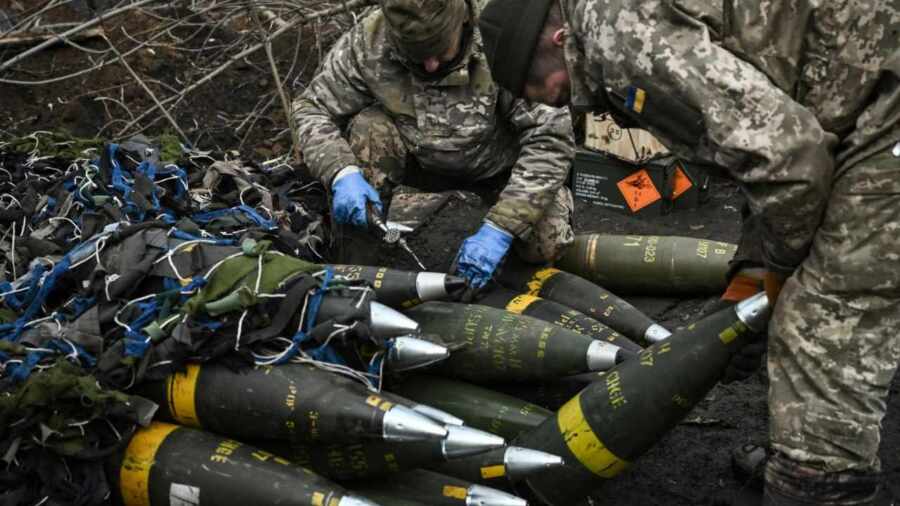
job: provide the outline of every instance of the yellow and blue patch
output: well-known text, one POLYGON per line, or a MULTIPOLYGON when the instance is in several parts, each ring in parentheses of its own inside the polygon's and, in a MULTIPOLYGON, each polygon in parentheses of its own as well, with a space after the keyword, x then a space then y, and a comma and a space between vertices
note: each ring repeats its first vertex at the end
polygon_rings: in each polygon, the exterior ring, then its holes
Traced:
POLYGON ((627 95, 625 103, 625 107, 638 114, 642 114, 646 100, 646 94, 645 90, 635 86, 629 86, 627 90, 627 95))

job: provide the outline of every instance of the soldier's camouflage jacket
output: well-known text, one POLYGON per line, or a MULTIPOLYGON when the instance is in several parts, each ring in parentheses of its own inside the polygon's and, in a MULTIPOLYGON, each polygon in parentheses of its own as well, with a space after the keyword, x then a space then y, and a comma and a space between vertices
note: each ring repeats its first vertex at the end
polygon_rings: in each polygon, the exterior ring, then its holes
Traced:
POLYGON ((351 117, 372 104, 379 104, 394 121, 405 143, 422 168, 430 172, 472 180, 487 178, 512 168, 510 180, 487 218, 520 238, 526 238, 566 179, 575 147, 568 110, 537 105, 531 106, 500 89, 492 80, 478 32, 473 33, 456 69, 438 79, 430 79, 416 72, 389 41, 386 24, 380 9, 371 13, 340 39, 326 57, 318 73, 293 107, 301 147, 306 164, 327 186, 339 169, 359 163, 342 135, 342 128, 351 117))
POLYGON ((900 0, 560 0, 569 35, 566 42, 566 58, 572 80, 572 106, 612 111, 620 120, 646 127, 682 156, 702 159, 721 165, 742 183, 753 213, 762 217, 764 258, 771 269, 790 271, 806 256, 826 203, 837 165, 889 146, 899 138, 900 97, 883 97, 872 104, 881 71, 900 73, 900 53, 897 48, 900 23, 900 0))

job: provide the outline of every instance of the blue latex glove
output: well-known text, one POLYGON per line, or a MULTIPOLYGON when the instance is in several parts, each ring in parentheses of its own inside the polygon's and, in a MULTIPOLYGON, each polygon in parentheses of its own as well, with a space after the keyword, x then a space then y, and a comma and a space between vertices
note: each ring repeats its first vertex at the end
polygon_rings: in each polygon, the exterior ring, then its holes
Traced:
POLYGON ((367 202, 372 202, 380 215, 383 208, 378 192, 369 184, 356 167, 349 167, 338 173, 332 185, 333 195, 333 215, 336 222, 340 224, 351 224, 358 227, 367 227, 367 202))
POLYGON ((485 222, 476 234, 472 235, 463 242, 456 259, 456 275, 467 279, 471 288, 482 288, 491 278, 508 251, 513 240, 513 236, 490 222, 485 222))

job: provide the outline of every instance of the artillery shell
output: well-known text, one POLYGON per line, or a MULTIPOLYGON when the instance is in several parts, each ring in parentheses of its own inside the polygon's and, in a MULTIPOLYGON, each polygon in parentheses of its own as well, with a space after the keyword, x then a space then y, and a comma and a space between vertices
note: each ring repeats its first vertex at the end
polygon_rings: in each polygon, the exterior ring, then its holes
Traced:
POLYGON ((276 441, 257 441, 253 443, 258 446, 329 478, 337 480, 349 480, 376 477, 416 468, 429 464, 474 455, 502 447, 506 444, 503 438, 470 427, 448 426, 448 437, 441 441, 429 441, 413 443, 390 443, 376 442, 352 444, 314 445, 276 441))
POLYGON ((551 468, 562 466, 564 462, 561 457, 540 451, 513 446, 503 448, 464 458, 455 459, 442 463, 429 465, 428 469, 450 476, 476 483, 502 489, 507 489, 514 483, 534 474, 539 474, 551 468))
POLYGON ((533 317, 548 322, 589 337, 614 344, 626 351, 638 352, 643 348, 601 322, 578 311, 556 302, 532 295, 521 293, 517 293, 501 287, 497 287, 477 301, 479 304, 533 317))
POLYGON ((420 323, 424 336, 436 336, 453 350, 450 357, 435 366, 435 370, 454 377, 475 382, 516 381, 536 381, 607 368, 610 357, 617 347, 533 318, 479 305, 470 305, 442 302, 429 302, 408 310, 406 314, 420 323))
POLYGON ((409 308, 424 302, 444 299, 465 288, 465 279, 443 273, 427 272, 414 272, 388 268, 354 265, 333 265, 335 273, 351 280, 361 279, 367 282, 375 289, 377 301, 395 308, 409 308))
POLYGON ((455 478, 424 470, 416 470, 402 473, 389 480, 370 481, 352 484, 352 488, 361 494, 384 499, 386 504, 396 504, 388 501, 394 496, 404 500, 410 500, 432 506, 527 506, 527 502, 519 497, 494 489, 455 478))
MULTIPOLYGON (((428 375, 418 374, 411 376, 401 383, 391 385, 390 390, 406 398, 441 409, 461 418, 467 425, 511 439, 517 437, 521 432, 536 428, 553 413, 534 404, 491 390, 459 381, 428 375)), ((533 385, 521 385, 525 389, 533 389, 533 385)))
POLYGON ((113 463, 118 469, 118 473, 109 473, 118 481, 117 494, 125 506, 167 506, 181 504, 204 506, 242 506, 250 504, 275 504, 293 506, 378 506, 374 502, 351 494, 341 487, 268 452, 202 431, 154 421, 149 427, 139 430, 133 437, 123 455, 116 458, 113 463))
POLYGON ((559 263, 560 268, 591 280, 617 293, 626 294, 720 294, 726 288, 729 263, 738 248, 735 244, 678 236, 630 236, 591 234, 576 237, 575 242, 559 263))
POLYGON ((187 426, 198 427, 237 438, 254 439, 281 439, 321 443, 336 442, 346 443, 365 440, 414 441, 425 439, 441 440, 447 433, 443 425, 404 406, 387 401, 369 391, 358 382, 308 365, 288 364, 272 367, 259 367, 236 373, 223 365, 203 364, 189 364, 185 373, 172 374, 165 381, 149 384, 141 392, 160 405, 160 416, 187 426))
POLYGON ((599 485, 598 478, 612 478, 626 469, 684 417, 720 379, 732 354, 739 350, 753 334, 763 328, 768 319, 769 305, 763 293, 705 318, 642 352, 639 360, 626 362, 603 374, 603 378, 590 384, 538 428, 517 438, 515 445, 540 450, 563 457, 567 465, 525 479, 529 489, 542 501, 553 506, 570 505, 583 498, 599 485))
POLYGON ((654 343, 668 337, 670 333, 632 305, 604 288, 576 275, 553 268, 546 268, 512 264, 501 275, 500 284, 516 292, 522 292, 556 302, 580 312, 597 320, 627 337, 641 342, 654 343))

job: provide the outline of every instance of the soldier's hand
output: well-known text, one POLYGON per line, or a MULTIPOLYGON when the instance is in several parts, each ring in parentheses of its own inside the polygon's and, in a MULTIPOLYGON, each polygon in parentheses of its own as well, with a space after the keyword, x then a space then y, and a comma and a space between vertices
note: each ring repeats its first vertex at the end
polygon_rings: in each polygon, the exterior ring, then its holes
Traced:
POLYGON ((381 214, 383 207, 378 192, 368 183, 357 167, 347 167, 339 172, 335 177, 332 184, 333 198, 333 215, 336 222, 340 224, 351 224, 358 227, 367 227, 367 203, 371 202, 381 214))
POLYGON ((513 240, 513 236, 496 225, 486 221, 478 231, 463 242, 455 261, 455 274, 467 280, 470 288, 479 289, 486 285, 507 253, 513 240))

